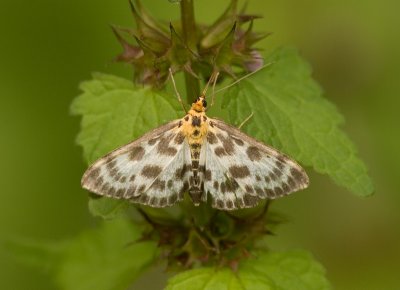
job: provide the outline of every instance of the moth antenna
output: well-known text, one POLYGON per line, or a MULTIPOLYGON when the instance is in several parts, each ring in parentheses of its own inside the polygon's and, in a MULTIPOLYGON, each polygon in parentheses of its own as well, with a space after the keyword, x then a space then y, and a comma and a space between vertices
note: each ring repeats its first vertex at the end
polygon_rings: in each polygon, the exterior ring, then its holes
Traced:
POLYGON ((205 96, 209 86, 213 78, 213 74, 212 74, 209 79, 208 82, 207 82, 205 87, 202 92, 202 96, 205 96))
POLYGON ((219 76, 220 72, 217 71, 215 74, 215 75, 212 88, 212 94, 211 99, 212 99, 210 107, 212 107, 214 105, 215 95, 215 88, 217 80, 219 76))
POLYGON ((238 129, 242 129, 240 128, 253 117, 254 113, 252 112, 238 127, 238 129))
POLYGON ((181 105, 185 113, 187 112, 187 111, 180 95, 179 91, 177 89, 174 77, 172 71, 171 67, 170 69, 169 67, 169 74, 171 78, 173 84, 174 90, 179 102, 181 105))
POLYGON ((263 65, 263 66, 256 70, 247 74, 244 76, 238 79, 232 83, 222 88, 215 91, 214 94, 216 94, 220 92, 233 86, 238 83, 244 79, 245 79, 256 73, 261 70, 275 63, 276 62, 271 62, 269 63, 263 65))
POLYGON ((204 96, 205 98, 206 93, 211 82, 213 82, 213 85, 214 87, 219 74, 219 72, 214 70, 209 79, 203 91, 202 92, 202 96, 204 96))

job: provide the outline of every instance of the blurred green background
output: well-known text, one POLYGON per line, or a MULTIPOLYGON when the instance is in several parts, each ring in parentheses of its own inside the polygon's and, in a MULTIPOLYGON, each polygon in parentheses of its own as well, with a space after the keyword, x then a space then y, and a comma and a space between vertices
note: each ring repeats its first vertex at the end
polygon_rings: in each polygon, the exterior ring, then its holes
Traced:
MULTIPOLYGON (((328 178, 311 172, 311 189, 274 202, 273 208, 287 215, 290 221, 279 228, 276 236, 270 239, 271 249, 306 248, 326 267, 328 277, 337 289, 400 289, 400 152, 400 113, 400 38, 399 1, 383 0, 284 0, 250 0, 248 10, 253 13, 262 14, 265 18, 256 22, 256 30, 273 32, 272 36, 260 43, 267 54, 280 45, 292 45, 297 47, 314 68, 314 76, 323 86, 327 97, 335 103, 347 119, 345 129, 357 145, 361 156, 367 164, 376 186, 376 195, 367 199, 361 199, 333 184, 328 178)), ((43 240, 54 240, 72 237, 94 223, 87 210, 87 195, 80 187, 80 178, 85 168, 80 148, 75 145, 74 139, 79 129, 79 118, 69 116, 70 101, 79 93, 77 87, 80 82, 89 78, 92 71, 99 71, 131 78, 131 67, 112 63, 112 59, 121 49, 107 24, 134 25, 127 1, 66 1, 48 0, 26 1, 0 0, 0 135, 0 237, 25 236, 43 240)), ((0 248, 0 289, 54 289, 50 278, 42 273, 16 263, 0 248)), ((196 0, 196 20, 209 23, 223 10, 228 1, 196 0)), ((143 0, 144 4, 155 16, 167 21, 179 18, 179 7, 164 0, 143 0)))

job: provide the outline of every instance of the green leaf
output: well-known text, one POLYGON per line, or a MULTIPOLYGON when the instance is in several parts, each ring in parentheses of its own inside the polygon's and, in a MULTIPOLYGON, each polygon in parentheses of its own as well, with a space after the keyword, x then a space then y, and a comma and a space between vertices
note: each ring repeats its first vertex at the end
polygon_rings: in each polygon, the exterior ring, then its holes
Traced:
POLYGON ((335 182, 349 189, 360 196, 367 196, 373 193, 373 186, 364 164, 358 157, 355 147, 347 136, 339 127, 344 123, 344 118, 338 112, 335 106, 322 96, 321 88, 311 77, 311 68, 298 54, 296 50, 289 48, 276 50, 266 61, 266 63, 272 62, 272 65, 258 72, 251 77, 230 88, 224 95, 225 107, 229 113, 230 122, 237 124, 245 120, 253 111, 254 115, 244 127, 244 131, 256 138, 286 153, 303 164, 314 168, 317 172, 329 175, 335 182))
MULTIPOLYGON (((72 114, 82 115, 81 130, 77 138, 77 143, 83 147, 84 158, 91 163, 112 150, 129 142, 139 137, 150 130, 162 124, 182 116, 178 101, 172 97, 167 96, 146 87, 136 87, 131 81, 110 75, 96 73, 90 81, 83 82, 80 87, 83 93, 75 99, 71 107, 72 114)), ((123 214, 130 204, 126 201, 122 201, 105 198, 89 199, 89 209, 94 216, 99 216, 110 219, 123 214)))
POLYGON ((231 290, 236 289, 243 289, 240 284, 240 281, 230 269, 225 268, 217 270, 213 268, 202 268, 186 271, 175 276, 169 280, 166 290, 182 290, 189 289, 193 290, 208 289, 219 289, 223 290, 227 289, 231 290))
POLYGON ((237 272, 233 272, 230 268, 203 268, 187 271, 179 274, 169 280, 166 290, 179 290, 183 289, 202 290, 220 289, 233 290, 290 290, 294 289, 299 290, 308 290, 319 289, 317 290, 332 289, 325 276, 325 271, 321 265, 313 259, 312 255, 303 251, 289 251, 287 252, 261 252, 255 258, 251 258, 241 263, 237 272))
POLYGON ((73 101, 71 108, 72 113, 78 115, 82 115, 81 130, 77 138, 77 143, 83 147, 85 159, 90 163, 112 150, 137 138, 152 129, 167 122, 182 116, 183 114, 179 108, 179 104, 176 99, 153 90, 147 87, 137 87, 128 80, 110 75, 97 73, 93 75, 93 80, 83 82, 79 88, 84 92, 73 101))
POLYGON ((99 228, 86 232, 73 241, 64 253, 57 275, 57 281, 61 289, 70 290, 101 290, 126 289, 157 257, 158 251, 155 242, 135 242, 140 238, 141 232, 140 228, 123 219, 117 219, 110 222, 106 222, 99 228))
POLYGON ((116 219, 111 222, 105 222, 99 227, 85 232, 73 239, 60 242, 44 242, 14 239, 1 244, 18 262, 52 273, 55 277, 60 289, 69 290, 114 290, 125 289, 158 257, 158 249, 155 242, 137 242, 141 237, 141 228, 125 219, 116 219))
POLYGON ((125 200, 108 198, 109 197, 97 197, 95 198, 90 198, 88 206, 89 206, 89 210, 93 216, 100 217, 107 219, 112 219, 126 216, 126 212, 131 204, 125 200))
POLYGON ((317 262, 311 254, 305 251, 298 250, 296 251, 261 253, 254 261, 250 259, 245 262, 243 266, 239 268, 239 275, 246 289, 251 289, 254 284, 253 280, 261 281, 263 276, 265 278, 263 283, 270 283, 272 289, 277 289, 281 290, 288 289, 306 290, 319 289, 331 289, 330 284, 325 276, 325 270, 321 264, 317 262))

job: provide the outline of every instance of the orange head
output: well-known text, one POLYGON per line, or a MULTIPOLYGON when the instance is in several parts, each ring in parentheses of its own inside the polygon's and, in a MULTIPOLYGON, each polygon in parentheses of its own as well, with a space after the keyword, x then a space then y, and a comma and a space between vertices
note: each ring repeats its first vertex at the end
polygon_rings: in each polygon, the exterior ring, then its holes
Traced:
POLYGON ((192 105, 191 109, 197 112, 205 112, 207 108, 207 103, 205 99, 205 95, 200 95, 202 96, 198 97, 194 103, 192 103, 192 105))

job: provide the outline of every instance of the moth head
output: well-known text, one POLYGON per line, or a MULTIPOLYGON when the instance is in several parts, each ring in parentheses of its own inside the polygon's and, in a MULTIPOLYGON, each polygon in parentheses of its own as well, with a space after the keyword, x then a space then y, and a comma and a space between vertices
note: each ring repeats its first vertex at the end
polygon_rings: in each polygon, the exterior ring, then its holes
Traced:
POLYGON ((205 112, 207 108, 207 102, 204 95, 199 96, 196 100, 192 105, 192 109, 198 112, 205 112))

